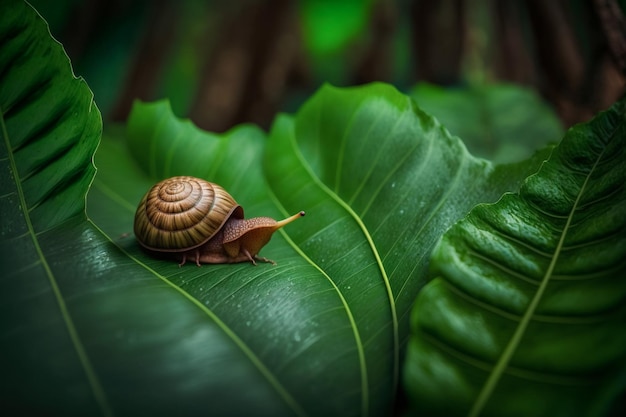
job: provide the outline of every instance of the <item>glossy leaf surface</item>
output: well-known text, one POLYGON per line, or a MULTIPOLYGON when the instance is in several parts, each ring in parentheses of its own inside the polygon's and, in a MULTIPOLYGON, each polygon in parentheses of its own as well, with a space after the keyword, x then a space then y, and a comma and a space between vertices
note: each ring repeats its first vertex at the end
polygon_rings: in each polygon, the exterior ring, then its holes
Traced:
POLYGON ((405 370, 405 381, 416 411, 434 415, 484 415, 503 416, 526 415, 601 415, 616 392, 624 389, 626 337, 626 190, 626 106, 623 100, 590 122, 572 128, 539 172, 526 180, 518 194, 505 194, 497 204, 479 206, 444 235, 433 254, 434 278, 418 296, 412 317, 412 335, 405 370))
POLYGON ((469 155, 460 142, 390 86, 374 85, 353 89, 324 88, 295 116, 278 118, 269 138, 258 128, 243 125, 223 135, 210 135, 175 117, 165 102, 136 105, 126 133, 110 131, 95 154, 98 173, 88 194, 87 219, 84 214, 84 198, 94 173, 91 159, 100 134, 100 116, 85 83, 74 78, 66 56, 34 11, 17 1, 3 1, 0 22, 2 138, 2 252, 1 404, 17 414, 142 415, 384 415, 390 412, 396 392, 400 353, 407 334, 409 307, 425 276, 428 254, 439 235, 478 201, 492 201, 536 168, 538 159, 515 166, 497 167, 469 155), (153 258, 141 251, 131 235, 135 205, 155 180, 175 174, 197 175, 220 183, 245 207, 247 216, 267 215, 278 217, 304 209, 308 215, 276 235, 260 254, 277 260, 278 266, 245 264, 178 267, 174 261, 153 258))
MULTIPOLYGON (((190 123, 175 118, 166 102, 136 105, 129 122, 128 141, 104 140, 96 159, 100 171, 89 196, 89 214, 130 258, 146 266, 152 276, 151 280, 164 281, 180 293, 160 302, 160 308, 167 312, 184 298, 191 302, 200 320, 196 327, 214 329, 191 347, 187 355, 172 361, 168 368, 175 370, 188 362, 206 363, 206 369, 196 373, 185 367, 185 372, 162 375, 171 385, 196 387, 198 398, 189 398, 191 411, 209 397, 208 410, 235 415, 254 412, 260 415, 356 414, 360 412, 361 396, 358 390, 344 394, 336 401, 320 401, 347 386, 359 386, 359 357, 352 352, 355 347, 350 320, 340 297, 331 282, 313 266, 301 258, 287 240, 277 234, 261 253, 276 260, 278 265, 261 264, 255 267, 247 263, 230 265, 179 266, 174 261, 151 258, 141 251, 133 238, 128 238, 136 206, 143 194, 156 179, 184 173, 209 179, 223 184, 245 209, 247 216, 279 214, 267 198, 259 157, 265 137, 259 129, 247 125, 220 136, 201 132, 190 123), (334 379, 311 389, 314 381, 325 380, 328 369, 333 369, 334 379), (130 158, 135 154, 138 166, 155 175, 150 177, 137 170, 130 158), (216 339, 230 340, 230 346, 213 342, 214 332, 223 334, 216 339), (119 171, 121 154, 127 158, 121 165, 128 169, 119 171), (210 368, 220 362, 220 369, 210 368)), ((174 347, 185 343, 187 331, 179 326, 179 319, 186 316, 179 312, 160 333, 169 336, 174 347)), ((158 355, 163 346, 153 345, 151 349, 158 355)), ((139 384, 152 386, 153 382, 146 378, 139 384)))
POLYGON ((75 252, 78 244, 88 238, 90 231, 84 217, 85 195, 95 172, 92 157, 98 143, 102 126, 99 112, 93 101, 93 95, 84 81, 74 77, 67 57, 61 46, 51 38, 46 25, 25 2, 1 1, 0 6, 0 119, 0 255, 2 293, 0 297, 0 370, 0 403, 4 411, 15 409, 24 414, 40 413, 44 410, 55 411, 57 402, 66 402, 80 410, 103 405, 101 388, 92 361, 86 353, 88 340, 78 334, 81 318, 74 315, 75 303, 70 303, 67 298, 80 293, 82 274, 70 266, 83 256, 96 260, 93 254, 85 254, 85 248, 75 252), (71 283, 71 291, 66 291, 67 280, 78 280, 71 283))
POLYGON ((443 231, 469 211, 478 201, 495 201, 504 190, 514 189, 519 178, 537 166, 541 154, 524 164, 497 166, 469 155, 459 139, 451 136, 436 120, 416 107, 410 99, 389 86, 382 84, 373 84, 363 87, 342 89, 326 86, 304 105, 295 118, 280 116, 271 133, 264 163, 270 186, 287 214, 300 206, 312 207, 323 214, 293 231, 294 241, 325 270, 334 267, 338 262, 351 264, 358 275, 336 278, 363 282, 363 272, 369 267, 376 285, 383 285, 390 302, 396 309, 400 339, 405 339, 408 326, 408 312, 418 289, 424 284, 430 251, 443 231))

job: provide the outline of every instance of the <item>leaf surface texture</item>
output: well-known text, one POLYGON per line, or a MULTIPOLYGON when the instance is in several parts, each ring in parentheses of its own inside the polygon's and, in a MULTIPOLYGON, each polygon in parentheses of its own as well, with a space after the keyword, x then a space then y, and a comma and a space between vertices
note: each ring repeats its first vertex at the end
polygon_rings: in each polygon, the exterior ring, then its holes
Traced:
POLYGON ((626 136, 625 108, 623 100, 590 122, 571 128, 539 172, 525 180, 518 194, 506 194, 495 204, 479 205, 445 234, 432 254, 434 278, 418 296, 412 317, 413 334, 408 352, 405 381, 416 409, 438 415, 598 415, 612 398, 611 393, 624 388, 618 377, 623 370, 626 347, 626 279, 626 188, 625 142, 626 136))

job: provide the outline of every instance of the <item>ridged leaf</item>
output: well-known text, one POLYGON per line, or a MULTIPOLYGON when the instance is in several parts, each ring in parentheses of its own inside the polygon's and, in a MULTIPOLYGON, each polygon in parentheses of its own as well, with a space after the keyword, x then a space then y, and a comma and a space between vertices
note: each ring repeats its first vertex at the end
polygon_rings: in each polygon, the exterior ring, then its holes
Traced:
POLYGON ((102 127, 100 114, 93 100, 93 95, 84 81, 73 76, 69 61, 60 44, 52 39, 45 23, 30 6, 23 2, 2 0, 0 4, 0 256, 2 291, 0 297, 0 407, 7 412, 15 411, 26 414, 54 411, 59 398, 79 409, 100 409, 106 414, 108 409, 92 361, 86 352, 88 341, 78 332, 79 322, 73 314, 73 303, 69 303, 64 285, 66 279, 84 278, 78 271, 68 271, 67 266, 86 261, 90 231, 84 213, 86 193, 95 173, 92 157, 99 140, 102 127))
MULTIPOLYGON (((69 61, 60 44, 53 42, 39 42, 43 38, 49 36, 47 25, 31 8, 22 2, 5 0, 0 4, 3 10, 0 25, 0 99, 2 147, 0 158, 3 186, 2 199, 21 212, 3 218, 3 226, 11 229, 12 233, 29 230, 29 234, 40 232, 84 211, 84 197, 95 172, 91 159, 97 145, 102 127, 99 111, 93 101, 93 95, 83 80, 72 77, 69 61), (19 205, 12 203, 17 200, 19 205)), ((24 240, 31 240, 32 236, 24 236, 24 240)))
POLYGON ((405 382, 415 410, 429 415, 558 416, 582 416, 601 415, 617 391, 624 389, 626 336, 626 102, 622 101, 590 122, 572 128, 538 173, 525 181, 518 194, 505 194, 497 204, 478 206, 466 217, 445 234, 433 253, 432 265, 436 278, 425 287, 418 297, 412 315, 412 332, 405 369, 405 382))

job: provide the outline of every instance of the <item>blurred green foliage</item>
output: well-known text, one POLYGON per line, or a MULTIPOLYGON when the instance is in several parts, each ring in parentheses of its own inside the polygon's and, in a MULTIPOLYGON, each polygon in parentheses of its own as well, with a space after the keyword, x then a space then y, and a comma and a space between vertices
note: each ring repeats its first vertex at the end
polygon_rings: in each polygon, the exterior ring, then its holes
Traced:
POLYGON ((563 134, 563 129, 560 122, 554 113, 533 91, 509 84, 482 85, 465 88, 446 88, 426 83, 420 83, 412 89, 411 94, 421 108, 435 116, 452 134, 460 137, 473 155, 501 163, 516 162, 528 157, 537 150, 550 143, 556 144, 563 134))
POLYGON ((300 12, 305 42, 307 49, 315 58, 338 53, 342 51, 356 38, 363 34, 369 21, 370 9, 372 0, 351 0, 337 1, 301 0, 300 12))

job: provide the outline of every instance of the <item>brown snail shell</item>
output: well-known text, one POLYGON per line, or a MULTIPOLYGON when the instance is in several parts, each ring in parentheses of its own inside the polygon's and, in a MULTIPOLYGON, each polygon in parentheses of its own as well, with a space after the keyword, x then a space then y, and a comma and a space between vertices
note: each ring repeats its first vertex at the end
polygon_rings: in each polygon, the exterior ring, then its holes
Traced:
POLYGON ((231 215, 237 218, 243 218, 243 210, 229 193, 218 185, 198 178, 187 176, 177 176, 162 181, 154 185, 146 194, 141 201, 135 215, 134 229, 135 235, 140 244, 146 248, 154 251, 177 252, 187 251, 203 245, 216 234, 231 215))

